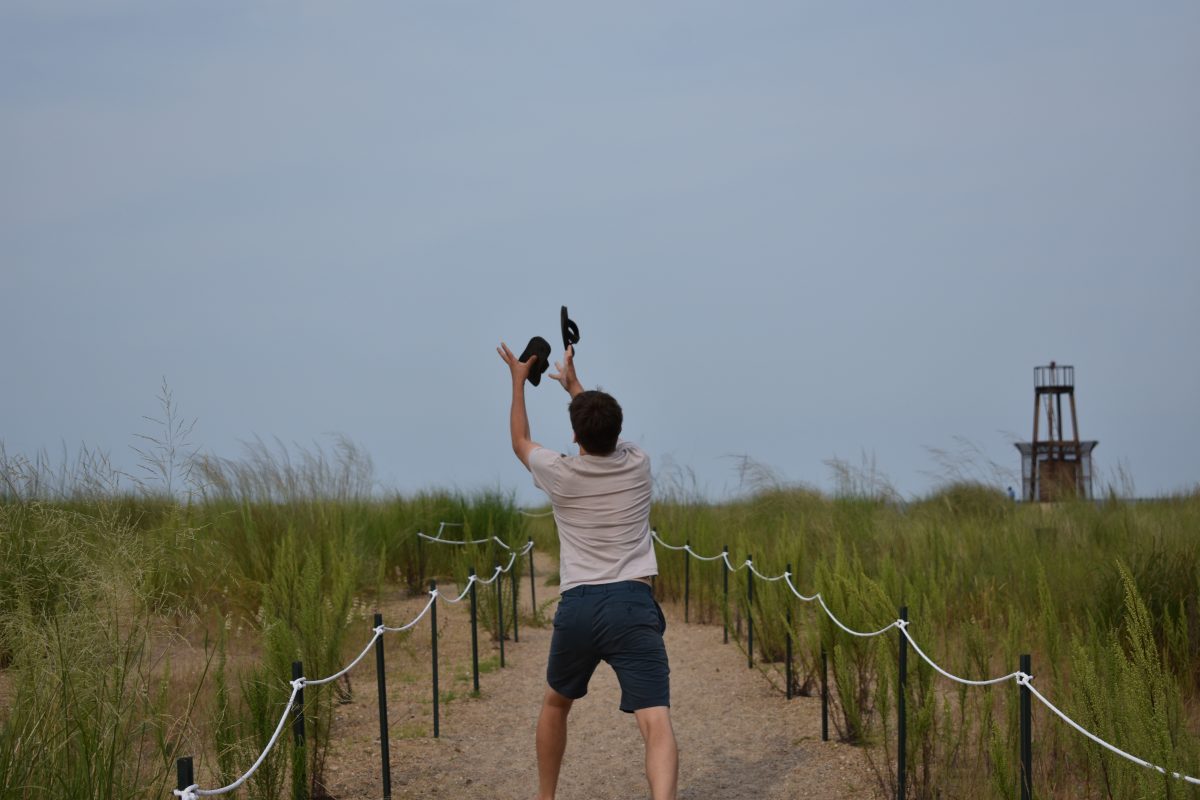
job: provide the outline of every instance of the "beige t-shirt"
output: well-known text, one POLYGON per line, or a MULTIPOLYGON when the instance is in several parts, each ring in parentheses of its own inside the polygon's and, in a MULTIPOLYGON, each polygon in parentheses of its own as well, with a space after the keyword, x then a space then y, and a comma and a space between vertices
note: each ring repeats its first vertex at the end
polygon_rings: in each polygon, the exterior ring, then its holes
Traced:
POLYGON ((560 540, 560 592, 581 584, 602 584, 657 575, 657 564, 649 529, 652 485, 649 457, 631 442, 619 441, 613 454, 606 456, 583 455, 565 456, 543 448, 534 449, 529 456, 529 467, 535 485, 550 495, 560 540))

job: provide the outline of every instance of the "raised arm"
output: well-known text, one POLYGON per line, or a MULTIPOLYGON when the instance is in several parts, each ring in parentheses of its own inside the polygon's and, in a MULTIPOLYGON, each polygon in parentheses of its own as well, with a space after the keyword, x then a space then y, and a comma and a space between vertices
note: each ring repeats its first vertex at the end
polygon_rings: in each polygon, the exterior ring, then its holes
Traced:
POLYGON ((519 362, 503 341, 496 351, 509 367, 512 380, 512 401, 510 413, 510 429, 513 451, 522 463, 528 468, 530 452, 541 446, 532 440, 526 409, 524 387, 532 365, 537 361, 537 356, 531 356, 527 362, 519 362))
POLYGON ((573 360, 574 356, 573 345, 567 348, 563 361, 554 363, 557 372, 549 374, 551 378, 558 381, 572 398, 585 390, 576 375, 573 360))

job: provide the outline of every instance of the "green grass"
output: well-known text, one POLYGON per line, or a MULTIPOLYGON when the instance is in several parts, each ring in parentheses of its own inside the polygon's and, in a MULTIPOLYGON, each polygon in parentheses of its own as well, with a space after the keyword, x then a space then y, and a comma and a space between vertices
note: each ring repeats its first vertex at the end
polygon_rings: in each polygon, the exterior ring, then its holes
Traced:
MULTIPOLYGON (((469 566, 485 574, 508 553, 497 545, 417 548, 417 530, 434 531, 441 520, 465 523, 454 531, 468 538, 495 536, 519 546, 529 538, 512 496, 494 491, 379 497, 370 495, 369 466, 353 448, 293 455, 257 445, 243 461, 208 460, 195 466, 204 483, 180 501, 155 492, 108 494, 90 489, 101 480, 76 481, 33 473, 15 481, 21 465, 0 463, 0 669, 14 701, 0 708, 0 798, 80 796, 162 797, 173 780, 174 758, 187 753, 200 757, 197 769, 229 778, 241 773, 260 751, 289 692, 290 662, 300 660, 309 678, 338 670, 361 642, 346 639, 361 610, 395 588, 423 594, 428 578, 464 583, 469 566), (222 655, 217 673, 172 677, 166 648, 150 647, 152 637, 212 634, 211 660, 227 626, 250 629, 263 646, 258 665, 234 669, 222 655), (38 496, 45 486, 53 486, 50 499, 38 496)), ((305 760, 312 794, 321 788, 338 688, 333 685, 306 688, 307 746, 295 752, 285 740, 249 787, 250 797, 271 797, 290 780, 288 762, 305 760)), ((485 590, 479 599, 484 631, 496 620, 492 595, 485 590)), ((171 473, 172 458, 158 458, 171 473)), ((526 564, 517 560, 518 580, 526 564)))
MULTIPOLYGON (((875 630, 896 619, 901 605, 907 605, 914 637, 942 667, 968 678, 992 677, 1014 671, 1021 653, 1032 653, 1035 683, 1052 702, 1120 747, 1188 774, 1200 775, 1200 748, 1195 734, 1200 676, 1200 495, 1143 503, 1014 504, 988 488, 958 485, 910 506, 852 498, 831 499, 808 492, 771 491, 745 501, 713 506, 695 502, 659 502, 652 521, 664 539, 709 556, 728 544, 734 565, 751 555, 763 574, 778 575, 790 562, 795 586, 807 595, 819 590, 835 614, 852 629, 875 630)), ((910 798, 980 793, 981 776, 987 776, 992 797, 1009 797, 1015 781, 1017 688, 1011 683, 990 689, 964 688, 936 675, 912 653, 908 689, 910 798)), ((801 683, 812 683, 822 643, 831 655, 837 736, 867 746, 885 791, 894 774, 896 633, 865 641, 837 631, 820 610, 794 599, 782 584, 757 581, 754 607, 756 660, 769 662, 782 660, 787 605, 792 605, 801 683)), ((1039 797, 1200 797, 1189 787, 1106 754, 1035 705, 1035 767, 1039 797)), ((692 615, 719 623, 724 612, 720 563, 690 562, 692 615)), ((659 596, 682 600, 684 555, 659 548, 659 596)), ((746 616, 746 570, 730 576, 731 618, 746 616)))
MULTIPOLYGON (((493 544, 419 546, 416 531, 435 532, 440 521, 460 522, 445 538, 499 537, 516 547, 531 537, 542 552, 557 553, 553 520, 520 515, 512 494, 496 491, 381 497, 370 493, 369 462, 345 443, 331 453, 285 454, 259 444, 241 461, 208 460, 192 474, 202 479, 188 498, 105 491, 113 483, 82 468, 59 477, 17 474, 8 462, 0 508, 0 687, 12 700, 0 706, 0 797, 162 797, 169 793, 177 754, 211 754, 202 769, 232 776, 242 770, 273 723, 269 712, 287 698, 290 661, 300 658, 311 676, 333 672, 362 643, 346 633, 383 592, 424 593, 429 578, 463 584, 471 566, 486 578, 509 554, 493 544), (248 629, 263 645, 257 663, 235 667, 218 656, 224 626, 248 629), (169 636, 202 641, 208 632, 200 669, 173 670, 169 636)), ((991 489, 961 484, 914 503, 776 489, 715 506, 693 498, 659 500, 652 522, 666 540, 712 555, 728 544, 734 564, 752 554, 758 570, 774 576, 789 563, 800 591, 820 591, 839 618, 859 630, 883 627, 907 604, 914 637, 943 667, 966 677, 989 677, 1016 670, 1019 654, 1031 652, 1036 685, 1065 711, 1119 746, 1188 774, 1200 774, 1196 721, 1200 708, 1200 494, 1143 503, 1013 504, 991 489)), ((755 619, 755 656, 781 688, 787 609, 792 609, 799 689, 813 692, 822 645, 831 654, 835 735, 865 747, 885 789, 894 769, 896 635, 866 641, 845 636, 812 606, 791 599, 781 584, 759 584, 748 608, 745 570, 731 577, 729 608, 722 601, 720 564, 691 561, 691 619, 719 625, 725 615, 744 632, 747 613, 755 619)), ((959 688, 912 656, 908 688, 910 797, 1014 797, 1017 724, 1015 686, 959 688)), ((1038 797, 1189 797, 1196 791, 1106 754, 1035 705, 1036 788, 1038 797)), ((333 686, 306 695, 315 727, 302 758, 319 781, 336 698, 333 686)), ((659 550, 658 596, 682 601, 684 554, 659 550)), ((286 747, 249 794, 268 798, 289 783, 292 757, 286 747)), ((485 586, 479 593, 482 630, 495 629, 494 592, 485 586)), ((479 664, 484 674, 499 667, 494 656, 479 664)), ((519 582, 528 563, 517 560, 519 582)))

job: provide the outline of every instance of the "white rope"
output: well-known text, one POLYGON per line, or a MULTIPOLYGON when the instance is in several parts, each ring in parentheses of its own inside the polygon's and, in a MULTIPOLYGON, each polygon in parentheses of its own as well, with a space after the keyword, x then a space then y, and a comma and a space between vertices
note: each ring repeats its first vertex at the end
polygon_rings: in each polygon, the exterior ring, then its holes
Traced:
MULTIPOLYGON (((690 544, 686 544, 682 546, 675 546, 668 543, 659 536, 656 529, 651 529, 651 537, 662 546, 670 550, 688 552, 690 556, 698 560, 709 562, 719 560, 724 560, 726 566, 730 572, 736 572, 749 565, 749 561, 736 567, 733 566, 728 557, 728 550, 713 556, 701 556, 690 548, 690 544)), ((780 578, 764 578, 767 580, 777 580, 780 578)))
POLYGON ((437 532, 437 538, 440 539, 442 535, 443 531, 445 527, 462 527, 466 524, 461 522, 457 523, 441 521, 437 532))
MULTIPOLYGON (((298 678, 291 681, 292 691, 278 724, 266 746, 245 774, 229 785, 216 789, 200 789, 197 783, 182 789, 173 789, 173 794, 182 800, 196 800, 200 797, 224 794, 236 790, 246 782, 262 764, 276 743, 294 706, 297 694, 306 685, 321 685, 331 683, 349 672, 358 665, 385 632, 404 632, 416 626, 430 610, 439 597, 450 603, 458 603, 468 594, 474 583, 490 584, 502 574, 512 569, 518 557, 529 553, 535 545, 531 539, 520 552, 512 552, 512 548, 494 536, 474 543, 480 543, 494 540, 510 551, 510 559, 506 567, 496 566, 492 578, 485 582, 474 575, 469 575, 466 588, 455 598, 443 596, 435 589, 430 590, 429 599, 418 615, 405 625, 397 627, 382 625, 373 628, 373 636, 360 653, 348 664, 336 673, 321 679, 298 678)), ((431 541, 453 544, 462 544, 466 542, 454 542, 440 539, 418 532, 418 536, 431 541)), ((456 524, 443 522, 439 530, 439 538, 443 527, 456 524)))
POLYGON ((774 577, 769 577, 761 573, 754 567, 751 559, 747 559, 745 562, 745 566, 749 568, 750 571, 761 579, 770 582, 772 582, 786 579, 791 574, 786 572, 774 577))
MULTIPOLYGON (((1032 676, 1019 670, 1000 677, 980 680, 966 679, 948 672, 931 659, 921 648, 908 630, 909 620, 898 619, 881 629, 871 632, 857 631, 845 625, 831 611, 820 593, 808 596, 798 591, 791 580, 791 573, 787 571, 776 577, 769 577, 760 573, 749 558, 736 569, 730 564, 727 551, 712 557, 700 556, 692 551, 689 544, 674 547, 662 540, 654 529, 650 531, 653 539, 670 550, 687 552, 691 556, 704 561, 724 560, 727 567, 732 571, 745 567, 761 579, 768 581, 783 580, 796 597, 806 602, 817 601, 833 623, 845 632, 858 637, 868 638, 880 635, 897 627, 917 654, 936 671, 948 679, 965 685, 982 686, 999 684, 1011 680, 1024 687, 1054 714, 1084 736, 1115 754, 1139 765, 1194 785, 1200 785, 1200 779, 1167 769, 1133 755, 1106 741, 1082 726, 1052 703, 1032 683, 1032 676)), ((373 636, 357 657, 339 671, 325 678, 311 680, 301 677, 290 681, 292 691, 270 740, 246 773, 227 786, 216 789, 200 789, 197 783, 172 792, 181 800, 196 800, 200 797, 224 794, 236 790, 246 782, 262 764, 277 741, 295 704, 297 695, 305 685, 320 685, 333 682, 357 666, 384 633, 406 631, 419 623, 441 595, 433 588, 427 603, 415 618, 400 628, 380 625, 373 629, 373 636)), ((512 569, 517 557, 527 554, 533 547, 532 539, 520 552, 513 552, 510 547, 493 535, 492 539, 511 552, 507 567, 496 565, 491 579, 483 580, 474 575, 468 576, 467 586, 456 598, 442 597, 446 602, 458 603, 469 593, 473 583, 490 584, 502 574, 512 569)), ((448 544, 484 543, 487 539, 474 542, 455 542, 440 539, 442 528, 457 523, 442 523, 437 539, 418 532, 419 537, 448 544)))
POLYGON ((819 593, 809 596, 803 594, 796 589, 791 580, 791 574, 785 572, 785 583, 795 596, 805 602, 811 602, 819 598, 819 593))
POLYGON ((1091 740, 1112 752, 1123 757, 1132 762, 1195 785, 1200 785, 1200 779, 1173 771, 1169 772, 1164 768, 1153 763, 1137 757, 1111 744, 1084 728, 1045 698, 1031 682, 1031 676, 1024 676, 1024 680, 1018 679, 1019 683, 1029 689, 1031 693, 1051 711, 1070 726, 1091 740))
POLYGON ((340 671, 332 675, 325 678, 312 680, 300 679, 305 681, 305 685, 320 685, 329 683, 334 681, 350 671, 354 667, 364 658, 378 639, 383 635, 384 631, 383 626, 381 625, 374 629, 374 635, 359 655, 340 671))
POLYGON ((670 550, 677 551, 686 551, 692 557, 698 560, 708 562, 725 559, 728 565, 727 552, 723 552, 713 556, 703 556, 692 550, 689 543, 686 543, 682 546, 675 546, 668 543, 659 536, 656 529, 651 529, 651 536, 662 546, 670 550))
POLYGON ((528 512, 524 510, 518 509, 518 513, 526 517, 531 518, 542 518, 553 515, 553 510, 549 511, 540 513, 536 513, 528 512))
POLYGON ((669 544, 660 538, 656 530, 651 528, 651 536, 661 545, 670 550, 679 551, 688 550, 690 553, 690 545, 678 546, 674 546, 669 544))
POLYGON ((965 685, 978 686, 995 685, 1014 679, 1019 686, 1027 687, 1038 700, 1062 720, 1089 739, 1116 754, 1134 763, 1195 785, 1200 785, 1200 779, 1174 771, 1169 771, 1162 767, 1135 756, 1102 739, 1083 727, 1045 698, 1032 683, 1032 676, 1019 670, 997 678, 977 680, 962 678, 944 669, 935 662, 922 650, 908 630, 909 621, 897 619, 885 627, 873 632, 863 632, 852 629, 841 622, 831 611, 820 593, 809 596, 803 594, 792 584, 790 571, 773 578, 764 575, 757 570, 749 559, 735 569, 729 561, 727 551, 715 556, 707 557, 701 556, 692 551, 689 544, 678 546, 670 545, 659 537, 656 530, 651 530, 652 537, 662 546, 672 551, 686 551, 693 557, 705 561, 724 559, 726 566, 732 571, 745 567, 761 579, 771 581, 783 579, 788 587, 796 597, 806 602, 817 601, 833 623, 847 633, 859 637, 867 638, 880 635, 894 628, 898 628, 919 656, 937 672, 948 679, 965 685))
POLYGON ((955 675, 945 670, 932 660, 918 645, 908 630, 908 623, 899 626, 902 633, 920 657, 939 673, 949 679, 962 684, 976 686, 994 685, 1015 679, 1020 683, 1021 676, 1026 675, 1019 670, 997 678, 978 680, 967 679, 955 675))
POLYGON ((440 538, 440 532, 438 537, 433 537, 418 531, 417 536, 428 541, 444 544, 459 545, 474 545, 483 544, 492 541, 493 537, 488 537, 476 540, 448 540, 440 538))
POLYGON ((816 598, 819 603, 831 620, 840 628, 844 631, 857 637, 865 638, 869 638, 880 635, 895 627, 897 627, 904 621, 897 619, 885 627, 873 632, 862 632, 849 628, 838 619, 827 606, 823 598, 819 593, 816 598))
POLYGON ((321 685, 335 681, 355 667, 367 654, 384 632, 400 632, 412 628, 424 617, 438 597, 437 590, 431 590, 429 600, 417 617, 402 627, 377 626, 373 630, 374 635, 359 655, 337 673, 321 679, 309 679, 301 677, 291 681, 292 691, 278 723, 268 743, 250 768, 239 778, 229 785, 215 789, 201 789, 197 784, 193 784, 182 790, 178 789, 173 790, 173 794, 182 800, 196 800, 200 797, 224 794, 236 790, 246 782, 262 764, 276 743, 294 706, 298 692, 306 685, 321 685))
POLYGON ((744 563, 736 567, 734 567, 730 561, 728 556, 728 552, 723 552, 721 556, 728 570, 735 573, 747 565, 744 563))
POLYGON ((275 744, 287 721, 289 715, 294 705, 296 697, 303 685, 303 678, 291 681, 292 692, 271 738, 262 752, 246 773, 229 785, 218 789, 200 789, 196 783, 184 790, 174 790, 174 794, 185 800, 193 800, 200 796, 209 796, 223 794, 237 789, 260 767, 275 744))
POLYGON ((447 596, 441 596, 444 601, 453 604, 460 602, 470 591, 473 584, 478 581, 477 575, 468 575, 467 586, 458 597, 451 599, 447 596))
POLYGON ((397 627, 381 626, 385 632, 403 632, 415 626, 425 615, 436 601, 438 594, 437 590, 432 590, 429 592, 430 598, 418 616, 404 626, 397 627))
MULTIPOLYGON (((511 552, 513 548, 497 536, 494 535, 480 539, 470 540, 449 540, 441 538, 441 529, 439 526, 439 531, 437 536, 430 536, 422 532, 418 531, 417 536, 422 539, 432 542, 443 544, 458 545, 476 545, 485 544, 489 542, 494 542, 504 549, 511 552)), ((532 540, 520 554, 527 553, 532 544, 532 540)), ((442 523, 443 527, 452 523, 442 523)))
POLYGON ((496 566, 491 578, 485 580, 483 579, 477 578, 476 582, 482 585, 489 585, 496 581, 496 580, 503 571, 500 566, 496 566))

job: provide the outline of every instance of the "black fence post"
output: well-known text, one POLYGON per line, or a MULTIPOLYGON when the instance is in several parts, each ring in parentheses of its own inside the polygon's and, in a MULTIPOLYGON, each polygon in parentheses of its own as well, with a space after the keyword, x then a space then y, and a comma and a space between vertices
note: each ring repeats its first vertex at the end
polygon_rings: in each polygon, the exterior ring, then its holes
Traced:
POLYGON ((723 619, 723 643, 727 644, 729 640, 729 582, 728 545, 724 545, 722 563, 723 599, 724 608, 723 619))
MULTIPOLYGON (((786 699, 790 700, 793 696, 793 652, 792 629, 792 599, 789 592, 786 602, 786 640, 785 661, 786 699)), ((792 566, 789 562, 786 566, 786 572, 790 574, 792 566)))
MULTIPOLYGON (((385 665, 383 636, 381 634, 376 640, 375 646, 376 658, 380 737, 382 784, 384 800, 390 800, 391 794, 390 755, 386 690, 385 665)), ((377 630, 383 625, 382 614, 377 611, 374 615, 374 625, 377 630)))
MULTIPOLYGON (((1032 786, 1032 759, 1031 702, 1032 696, 1028 685, 1024 683, 1020 687, 1020 749, 1021 771, 1021 800, 1032 800, 1033 795, 1032 786)), ((1020 659, 1020 671, 1029 676, 1032 671, 1030 654, 1021 654, 1020 659)))
MULTIPOLYGON (((477 587, 475 579, 470 582, 470 615, 473 682, 474 693, 478 694, 480 690, 477 621, 477 587)), ((469 570, 470 579, 476 576, 475 569, 472 565, 469 570)))
POLYGON ((518 614, 518 599, 517 562, 514 558, 512 562, 512 568, 510 572, 510 576, 512 589, 512 624, 514 643, 519 643, 518 614))
POLYGON ((753 668, 754 663, 753 654, 754 636, 753 623, 754 581, 754 573, 752 569, 752 555, 747 555, 747 652, 748 668, 753 668))
POLYGON ((433 726, 433 737, 438 739, 440 735, 439 682, 438 643, 437 598, 436 594, 437 586, 436 580, 431 580, 429 585, 432 599, 430 608, 431 616, 431 644, 432 678, 433 726))
POLYGON ((501 587, 503 580, 503 573, 499 572, 499 565, 498 561, 495 565, 494 575, 495 579, 495 600, 497 619, 497 627, 500 652, 500 663, 501 669, 505 667, 504 623, 502 593, 501 587))
MULTIPOLYGON (((898 695, 897 704, 898 726, 897 763, 897 800, 905 800, 906 794, 906 756, 907 734, 906 695, 907 671, 907 641, 903 625, 898 627, 899 638, 898 659, 898 695)), ((901 606, 899 610, 899 618, 905 623, 908 619, 908 611, 907 606, 901 606)))
POLYGON ((194 784, 193 761, 192 756, 182 757, 177 759, 177 789, 182 792, 194 784))
POLYGON ((829 735, 828 722, 829 718, 828 714, 829 708, 828 703, 829 699, 828 686, 828 662, 826 649, 822 643, 820 652, 821 666, 821 731, 822 741, 829 741, 829 735))
POLYGON ((535 585, 534 560, 533 547, 533 538, 528 538, 528 556, 529 562, 528 566, 531 598, 531 608, 536 620, 537 609, 535 585))
POLYGON ((685 542, 686 547, 682 552, 684 560, 685 582, 685 623, 689 622, 690 590, 690 539, 685 542))
MULTIPOLYGON (((303 800, 307 795, 306 787, 307 783, 305 742, 304 689, 302 685, 296 692, 295 701, 293 707, 293 732, 295 749, 293 759, 293 793, 296 800, 303 800)), ((292 661, 292 677, 294 681, 303 677, 303 667, 301 661, 292 661)))

